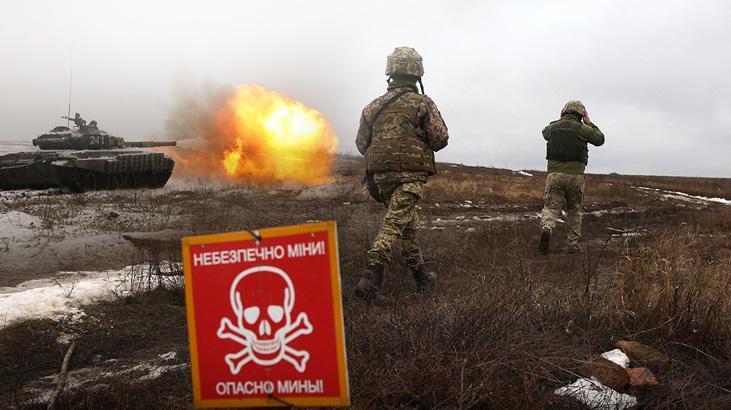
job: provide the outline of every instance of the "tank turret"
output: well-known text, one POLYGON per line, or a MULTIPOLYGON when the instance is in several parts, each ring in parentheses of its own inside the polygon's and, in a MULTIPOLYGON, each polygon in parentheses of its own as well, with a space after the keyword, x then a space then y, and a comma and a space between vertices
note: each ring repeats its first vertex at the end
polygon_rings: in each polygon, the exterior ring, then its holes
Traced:
POLYGON ((133 147, 142 148, 164 146, 176 146, 176 141, 161 141, 127 142, 122 138, 111 135, 104 131, 99 129, 96 121, 92 120, 88 125, 78 112, 74 117, 61 116, 61 118, 67 119, 75 123, 74 129, 64 126, 57 126, 47 133, 40 136, 32 140, 33 145, 43 150, 101 150, 133 147))
POLYGON ((42 151, 24 152, 0 156, 0 190, 28 188, 37 189, 54 187, 67 188, 73 191, 80 191, 92 189, 155 188, 164 186, 171 175, 174 165, 174 160, 164 153, 129 149, 165 146, 176 146, 176 141, 153 142, 125 142, 123 138, 114 136, 98 128, 96 121, 87 122, 77 112, 75 117, 64 117, 74 122, 75 127, 57 126, 47 133, 33 139, 32 143, 42 151))

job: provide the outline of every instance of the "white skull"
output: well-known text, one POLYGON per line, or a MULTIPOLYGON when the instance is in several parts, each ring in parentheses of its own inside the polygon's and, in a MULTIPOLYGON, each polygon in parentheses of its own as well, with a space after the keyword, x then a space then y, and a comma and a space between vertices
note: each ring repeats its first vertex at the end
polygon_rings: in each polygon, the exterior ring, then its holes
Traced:
POLYGON ((230 302, 237 319, 238 330, 246 337, 255 360, 261 365, 270 365, 279 361, 284 354, 285 334, 292 326, 291 316, 295 298, 294 287, 291 280, 285 272, 277 268, 266 266, 261 266, 248 269, 238 275, 232 284, 230 292, 230 302))

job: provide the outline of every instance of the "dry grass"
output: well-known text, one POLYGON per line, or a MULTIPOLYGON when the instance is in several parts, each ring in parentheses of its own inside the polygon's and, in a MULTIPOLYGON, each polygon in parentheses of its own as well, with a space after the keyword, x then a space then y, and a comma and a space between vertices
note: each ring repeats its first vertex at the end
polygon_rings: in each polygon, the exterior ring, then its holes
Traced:
MULTIPOLYGON (((632 208, 631 212, 586 217, 584 229, 589 252, 581 256, 535 255, 537 224, 535 219, 472 223, 469 216, 487 212, 539 211, 545 173, 526 178, 508 170, 441 166, 442 174, 429 182, 421 214, 427 226, 419 235, 429 263, 441 276, 435 294, 419 295, 400 258, 395 257, 387 272, 384 305, 369 305, 355 298, 352 291, 366 263, 365 255, 380 223, 384 208, 368 199, 359 186, 358 158, 344 158, 339 162, 336 187, 318 192, 299 188, 266 191, 199 184, 188 189, 26 199, 10 204, 10 208, 34 212, 45 201, 74 210, 97 209, 102 215, 117 203, 125 214, 148 213, 140 219, 97 219, 94 227, 115 232, 175 229, 197 233, 231 231, 330 219, 338 221, 349 370, 354 408, 580 408, 579 404, 554 397, 551 391, 576 379, 579 369, 591 354, 609 350, 617 339, 634 339, 653 346, 672 357, 671 369, 657 373, 662 386, 655 391, 635 392, 644 408, 723 408, 731 399, 731 242, 731 209, 719 206, 704 207, 674 206, 638 192, 632 186, 648 186, 708 196, 731 196, 728 180, 694 180, 694 191, 685 189, 686 179, 634 177, 590 175, 587 184, 587 206, 593 210, 632 208), (442 229, 430 229, 436 216, 466 216, 465 221, 442 229), (483 208, 444 207, 467 200, 480 204, 483 208), (616 235, 616 230, 640 236, 616 235)), ((89 316, 107 319, 77 327, 80 351, 75 367, 119 355, 133 357, 143 351, 184 344, 185 326, 180 288, 158 269, 176 272, 180 252, 176 244, 139 250, 129 263, 146 262, 146 268, 135 276, 141 294, 112 303, 92 306, 89 316), (138 315, 157 316, 167 324, 161 328, 137 323, 138 315), (163 282, 167 290, 148 291, 163 282)), ((148 384, 121 379, 104 390, 76 390, 64 395, 60 408, 149 407, 175 408, 191 406, 189 372, 180 370, 148 384)), ((9 370, 24 366, 13 358, 22 341, 13 339, 33 332, 14 327, 0 330, 0 342, 9 370)), ((47 362, 63 353, 47 334, 36 346, 53 357, 43 357, 47 362)), ((20 355, 17 360, 27 360, 29 372, 12 389, 43 373, 35 359, 20 355)), ((23 402, 32 409, 43 403, 23 402)), ((47 321, 37 325, 47 333, 47 321)), ((557 241, 566 233, 559 226, 557 241)), ((4 398, 12 394, 8 389, 1 389, 4 398)))
POLYGON ((705 245, 709 240, 692 231, 685 231, 664 234, 653 244, 643 246, 627 255, 619 265, 620 273, 611 300, 611 308, 617 315, 617 320, 623 324, 627 321, 648 329, 652 326, 653 337, 660 339, 679 339, 696 341, 716 347, 723 347, 731 338, 731 279, 731 261, 704 257, 705 245), (638 315, 637 311, 643 311, 645 315, 638 315), (644 323, 637 323, 641 317, 644 323))
POLYGON ((408 286, 398 282, 386 306, 362 306, 351 300, 346 312, 349 359, 355 402, 365 407, 550 408, 555 405, 550 394, 552 390, 574 380, 581 365, 591 354, 611 349, 614 341, 622 339, 638 340, 653 346, 671 356, 674 365, 669 371, 657 373, 663 386, 654 393, 639 393, 640 402, 649 407, 716 407, 730 399, 728 374, 731 355, 731 325, 728 319, 731 307, 731 293, 728 262, 708 261, 697 252, 703 248, 696 233, 665 234, 620 259, 621 274, 611 281, 599 281, 596 274, 597 260, 584 259, 575 272, 565 272, 563 282, 559 284, 540 280, 517 259, 505 264, 498 270, 443 279, 437 296, 425 298, 408 293, 408 286))

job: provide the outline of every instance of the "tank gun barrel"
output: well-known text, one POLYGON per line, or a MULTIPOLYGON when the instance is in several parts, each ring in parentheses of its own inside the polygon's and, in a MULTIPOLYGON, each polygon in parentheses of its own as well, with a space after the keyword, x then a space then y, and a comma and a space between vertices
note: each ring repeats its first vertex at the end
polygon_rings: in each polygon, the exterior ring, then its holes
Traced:
POLYGON ((125 142, 125 147, 144 148, 152 147, 169 146, 176 146, 178 142, 174 141, 139 141, 137 142, 125 142))

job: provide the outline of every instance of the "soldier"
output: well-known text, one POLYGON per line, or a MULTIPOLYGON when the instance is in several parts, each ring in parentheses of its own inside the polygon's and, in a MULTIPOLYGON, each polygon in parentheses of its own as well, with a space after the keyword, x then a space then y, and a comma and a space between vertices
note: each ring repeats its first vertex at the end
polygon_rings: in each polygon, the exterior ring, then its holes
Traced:
POLYGON ((581 236, 581 210, 585 187, 584 171, 588 161, 588 152, 587 143, 597 146, 604 145, 605 137, 596 125, 592 123, 584 105, 579 101, 568 101, 561 112, 560 119, 552 122, 542 130, 542 134, 547 143, 548 174, 544 194, 544 206, 541 217, 541 231, 539 249, 540 254, 547 254, 552 232, 565 201, 567 214, 566 223, 568 227, 567 250, 571 253, 580 253, 579 240, 581 236))
POLYGON ((86 120, 85 120, 81 117, 79 113, 75 113, 75 116, 73 120, 74 122, 80 130, 86 126, 86 120))
POLYGON ((387 211, 379 231, 368 253, 368 266, 356 289, 356 294, 367 299, 380 298, 385 266, 389 261, 393 246, 397 240, 401 240, 402 254, 420 290, 432 290, 436 280, 436 273, 425 271, 423 256, 416 238, 419 225, 416 207, 424 195, 424 186, 429 176, 435 174, 434 152, 444 148, 448 142, 448 130, 435 103, 423 93, 421 78, 424 73, 421 57, 414 48, 398 47, 388 56, 385 73, 388 77, 387 92, 370 103, 362 111, 356 142, 359 152, 366 157, 367 175, 371 180, 374 196, 386 205, 387 211), (417 81, 421 87, 421 95, 417 88, 417 81))

